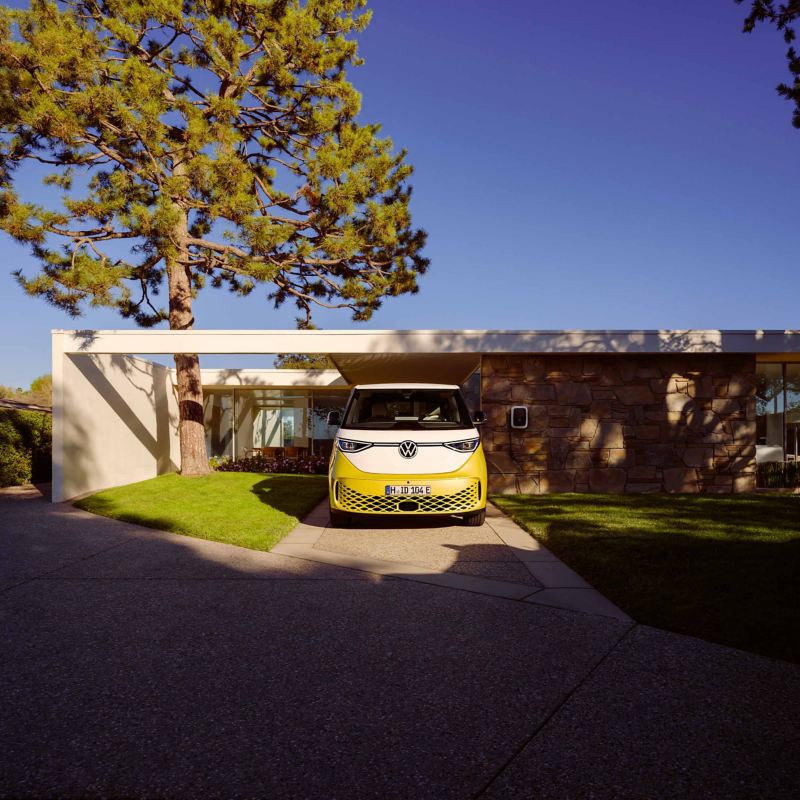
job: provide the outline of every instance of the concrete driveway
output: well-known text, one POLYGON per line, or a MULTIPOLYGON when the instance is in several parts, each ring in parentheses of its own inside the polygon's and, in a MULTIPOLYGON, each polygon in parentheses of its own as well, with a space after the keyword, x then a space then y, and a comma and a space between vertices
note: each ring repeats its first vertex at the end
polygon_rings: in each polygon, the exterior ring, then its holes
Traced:
MULTIPOLYGON (((126 525, 48 502, 29 491, 0 495, 0 796, 365 798, 788 797, 800 792, 800 668, 598 614, 566 610, 520 598, 498 596, 431 580, 430 567, 393 576, 278 553, 260 553, 126 525)), ((460 580, 486 580, 530 590, 532 584, 497 581, 497 577, 445 571, 460 580)))

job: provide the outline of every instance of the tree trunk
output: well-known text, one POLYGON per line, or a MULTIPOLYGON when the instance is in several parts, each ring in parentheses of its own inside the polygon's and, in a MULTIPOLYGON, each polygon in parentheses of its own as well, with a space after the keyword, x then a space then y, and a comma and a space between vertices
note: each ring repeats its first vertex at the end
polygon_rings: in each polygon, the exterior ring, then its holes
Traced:
MULTIPOLYGON (((187 476, 205 475, 211 473, 206 450, 203 405, 203 393, 198 354, 175 354, 179 407, 179 430, 181 461, 181 474, 187 476)), ((173 242, 177 252, 170 254, 166 261, 167 265, 169 296, 169 325, 171 330, 190 330, 193 326, 191 273, 188 263, 188 249, 185 244, 187 236, 187 213, 181 209, 180 221, 173 230, 173 242)))

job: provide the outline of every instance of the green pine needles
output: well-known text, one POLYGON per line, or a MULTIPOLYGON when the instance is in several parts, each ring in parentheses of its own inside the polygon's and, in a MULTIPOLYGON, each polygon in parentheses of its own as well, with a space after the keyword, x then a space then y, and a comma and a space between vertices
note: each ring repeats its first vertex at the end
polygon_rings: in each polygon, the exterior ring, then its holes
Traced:
POLYGON ((751 10, 745 19, 743 29, 747 33, 751 33, 759 23, 773 24, 782 33, 785 43, 789 45, 786 55, 787 66, 792 77, 790 83, 782 82, 776 87, 778 94, 794 104, 792 123, 795 128, 800 128, 800 55, 795 48, 796 34, 795 26, 800 17, 800 0, 790 0, 783 2, 777 0, 734 0, 739 4, 747 2, 751 10))
POLYGON ((426 233, 412 227, 409 209, 411 167, 375 125, 357 123, 361 97, 347 79, 347 67, 360 64, 354 39, 371 18, 363 0, 76 0, 67 2, 33 0, 28 10, 0 8, 0 226, 15 239, 28 245, 42 268, 35 274, 16 273, 23 288, 75 316, 87 305, 111 307, 145 327, 168 319, 172 328, 192 327, 191 300, 207 283, 245 296, 264 283, 274 304, 296 303, 301 326, 309 323, 315 305, 349 309, 354 319, 367 320, 385 297, 417 291, 417 278, 429 264, 421 254, 426 233), (31 173, 18 170, 26 161, 48 165, 45 183, 63 190, 60 208, 46 208, 21 196, 31 173), (157 296, 168 288, 168 308, 160 307, 157 296))
MULTIPOLYGON (((298 325, 309 327, 314 306, 349 309, 355 320, 367 320, 385 297, 417 292, 417 278, 429 265, 421 253, 426 233, 412 227, 409 209, 411 167, 375 125, 357 123, 361 97, 347 79, 346 68, 360 63, 354 36, 365 29, 370 16, 361 0, 34 0, 26 11, 0 8, 0 228, 30 248, 41 268, 35 274, 15 273, 25 290, 76 316, 86 305, 111 307, 145 327, 167 320, 171 329, 190 329, 194 323, 192 305, 197 292, 207 284, 247 296, 261 283, 276 307, 290 300, 299 310, 298 325), (20 196, 39 165, 46 165, 45 194, 63 193, 55 209, 20 196), (157 297, 166 287, 169 304, 164 308, 157 297)), ((182 473, 195 475, 208 473, 203 424, 203 395, 197 354, 178 354, 176 360, 182 473)))

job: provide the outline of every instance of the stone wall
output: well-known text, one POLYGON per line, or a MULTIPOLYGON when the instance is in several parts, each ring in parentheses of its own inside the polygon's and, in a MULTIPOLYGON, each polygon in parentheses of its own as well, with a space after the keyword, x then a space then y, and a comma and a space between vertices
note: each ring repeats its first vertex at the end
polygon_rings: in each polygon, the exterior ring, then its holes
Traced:
POLYGON ((707 355, 671 354, 632 356, 483 356, 482 361, 482 407, 489 417, 483 431, 484 447, 489 465, 491 491, 534 493, 577 491, 622 492, 746 492, 755 488, 755 355, 707 355), (527 405, 530 421, 527 430, 512 430, 508 422, 511 405, 527 405))

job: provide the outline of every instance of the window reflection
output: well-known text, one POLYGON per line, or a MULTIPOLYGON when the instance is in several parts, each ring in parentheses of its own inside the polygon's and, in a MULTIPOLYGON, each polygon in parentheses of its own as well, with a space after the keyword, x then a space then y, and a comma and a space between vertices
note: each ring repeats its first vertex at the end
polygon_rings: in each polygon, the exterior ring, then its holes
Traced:
POLYGON ((481 374, 478 368, 461 386, 461 391, 470 414, 472 415, 481 408, 481 374))
POLYGON ((298 457, 311 448, 308 427, 308 394, 295 390, 237 389, 236 394, 236 459, 262 454, 268 457, 283 455, 290 457, 298 457))
POLYGON ((332 450, 332 443, 338 427, 327 425, 327 417, 329 412, 336 411, 343 415, 349 392, 318 392, 314 391, 312 397, 311 432, 313 441, 314 453, 329 456, 332 450))
POLYGON ((786 400, 786 440, 787 460, 800 460, 800 364, 787 364, 785 376, 786 400))
POLYGON ((756 406, 757 438, 756 456, 759 463, 767 462, 794 461, 800 457, 800 364, 780 363, 762 363, 757 365, 756 406))
POLYGON ((231 389, 204 389, 204 416, 208 456, 227 456, 237 460, 259 454, 270 457, 298 458, 308 454, 329 455, 337 428, 326 425, 328 411, 343 411, 350 390, 271 389, 236 387, 231 389))

